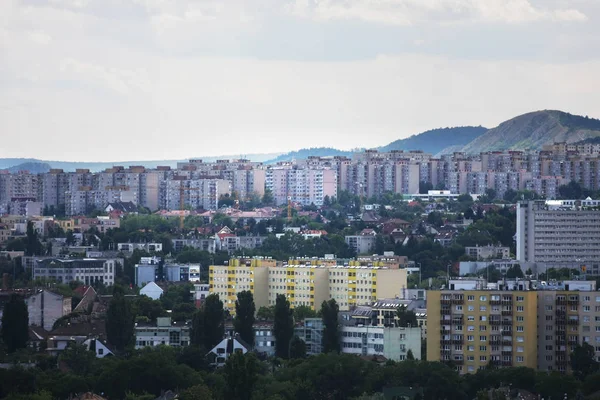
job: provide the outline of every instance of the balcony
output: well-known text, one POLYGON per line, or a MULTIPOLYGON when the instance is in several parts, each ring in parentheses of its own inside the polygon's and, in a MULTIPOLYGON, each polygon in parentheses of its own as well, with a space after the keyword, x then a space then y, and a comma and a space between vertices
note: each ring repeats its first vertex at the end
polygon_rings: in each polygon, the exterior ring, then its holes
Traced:
POLYGON ((502 316, 511 316, 513 315, 513 311, 511 310, 502 310, 501 313, 502 316))
POLYGON ((458 340, 460 339, 452 339, 451 342, 453 344, 463 344, 463 340, 462 339, 458 340))
POLYGON ((502 350, 501 354, 504 356, 511 356, 512 354, 512 350, 502 350))
POLYGON ((451 325, 452 323, 452 321, 448 319, 440 319, 440 325, 451 325))
POLYGON ((443 345, 449 345, 451 344, 451 340, 449 339, 442 339, 441 341, 440 339, 440 344, 443 345))
POLYGON ((451 309, 447 308, 442 308, 440 311, 441 315, 450 315, 451 313, 451 309))
POLYGON ((512 365, 512 361, 508 361, 505 360, 501 361, 501 365, 504 367, 511 367, 512 365))
POLYGON ((489 303, 491 305, 501 305, 501 300, 497 299, 499 300, 490 300, 489 303))
POLYGON ((555 300, 555 304, 558 305, 567 305, 567 301, 566 298, 558 298, 555 300))
POLYGON ((513 343, 512 340, 502 340, 501 343, 504 346, 512 346, 513 343))
POLYGON ((452 304, 452 300, 450 299, 443 299, 443 298, 440 300, 441 304, 448 304, 446 305, 452 304))
POLYGON ((455 298, 453 299, 452 300, 452 304, 459 305, 460 305, 464 304, 464 298, 455 298))
MULTIPOLYGON (((495 346, 499 346, 502 342, 499 340, 491 340, 489 341, 490 345, 495 346)), ((510 342, 511 344, 513 343, 511 342, 510 342)))
POLYGON ((566 344, 566 340, 557 339, 556 341, 555 339, 555 344, 558 346, 565 346, 566 344))
POLYGON ((578 305, 579 303, 579 299, 569 299, 568 301, 568 305, 578 305))
POLYGON ((461 360, 456 359, 452 361, 454 362, 453 363, 456 365, 464 365, 464 359, 459 359, 461 360))
POLYGON ((579 320, 571 319, 570 319, 567 321, 568 325, 579 325, 579 320))
POLYGON ((580 343, 576 340, 570 340, 567 342, 570 347, 574 347, 578 345, 580 343))

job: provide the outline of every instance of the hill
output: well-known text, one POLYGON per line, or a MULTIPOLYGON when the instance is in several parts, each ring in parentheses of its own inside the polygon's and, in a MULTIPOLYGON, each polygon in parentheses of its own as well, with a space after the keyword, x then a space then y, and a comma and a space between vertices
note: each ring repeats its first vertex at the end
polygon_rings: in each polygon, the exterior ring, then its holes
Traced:
POLYGON ((421 150, 427 153, 436 154, 451 146, 464 145, 469 143, 489 130, 481 126, 464 126, 462 127, 442 128, 430 130, 404 139, 397 140, 385 146, 379 147, 378 150, 384 152, 395 150, 421 150))
POLYGON ((350 157, 353 152, 351 151, 345 151, 333 148, 327 147, 319 147, 315 148, 305 148, 298 150, 279 155, 279 156, 265 162, 269 164, 273 164, 279 162, 295 160, 300 159, 306 159, 310 156, 317 156, 321 157, 334 156, 345 156, 350 157))
POLYGON ((543 110, 529 113, 518 116, 502 123, 497 127, 489 130, 465 146, 462 150, 468 153, 477 153, 486 151, 507 150, 540 150, 544 145, 559 142, 573 143, 595 137, 600 136, 600 120, 571 114, 555 110, 543 110))
POLYGON ((42 173, 46 173, 52 168, 48 163, 30 161, 30 162, 21 163, 5 169, 11 173, 16 173, 20 171, 28 171, 33 174, 42 173))

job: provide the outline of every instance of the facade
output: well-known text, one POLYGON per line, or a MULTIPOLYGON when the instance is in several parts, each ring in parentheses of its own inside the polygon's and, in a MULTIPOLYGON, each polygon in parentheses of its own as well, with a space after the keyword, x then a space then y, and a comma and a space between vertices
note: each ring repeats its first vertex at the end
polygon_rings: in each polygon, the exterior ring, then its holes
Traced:
POLYGON ((89 258, 81 259, 69 259, 47 258, 34 260, 33 273, 33 279, 45 279, 56 282, 63 283, 68 283, 74 281, 79 281, 86 285, 92 285, 101 283, 107 286, 112 286, 114 283, 118 259, 93 259, 89 258))
POLYGON ((216 243, 215 238, 204 238, 200 239, 172 239, 173 247, 175 252, 181 252, 185 247, 189 247, 195 249, 202 250, 206 251, 210 253, 215 253, 216 247, 216 243))
POLYGON ((429 291, 427 310, 428 318, 427 359, 431 361, 452 361, 460 373, 472 373, 491 364, 502 367, 521 366, 547 371, 567 372, 569 368, 569 356, 575 345, 585 342, 595 348, 595 359, 600 359, 600 329, 596 326, 600 318, 600 296, 596 293, 595 281, 569 281, 561 282, 513 281, 490 284, 476 280, 450 281, 453 290, 429 291))
POLYGON ((229 337, 225 338, 218 344, 214 348, 210 350, 207 356, 211 361, 211 365, 218 367, 224 366, 228 358, 232 355, 236 353, 246 354, 250 350, 250 346, 246 344, 237 336, 235 337, 229 337))
POLYGON ((465 247, 465 254, 470 257, 474 258, 477 260, 500 259, 510 259, 510 247, 496 246, 489 245, 487 246, 483 246, 465 247))
POLYGON ((415 359, 421 359, 421 329, 418 327, 409 328, 395 327, 376 327, 365 325, 367 326, 342 326, 340 330, 341 332, 341 351, 344 353, 368 356, 382 355, 388 359, 396 361, 404 361, 409 350, 412 352, 415 359))
POLYGON ((543 201, 531 201, 529 202, 520 202, 517 207, 517 230, 516 234, 517 254, 517 260, 521 262, 529 262, 549 264, 556 263, 577 263, 584 273, 596 275, 600 274, 600 211, 587 208, 577 204, 570 206, 555 208, 543 201))
POLYGON ((41 327, 47 331, 51 331, 56 320, 66 315, 71 313, 71 298, 67 297, 45 290, 41 290, 35 294, 30 296, 25 299, 27 305, 29 317, 29 325, 32 325, 41 327))
POLYGON ((307 206, 313 204, 317 206, 322 206, 327 195, 330 198, 337 197, 338 182, 337 181, 337 171, 328 167, 320 166, 316 167, 312 166, 301 166, 288 164, 280 165, 267 169, 266 173, 265 184, 266 188, 271 191, 277 205, 282 205, 286 204, 290 201, 298 204, 307 206))
POLYGON ((140 295, 144 295, 154 300, 159 300, 163 293, 164 292, 162 288, 161 288, 153 282, 149 282, 141 289, 140 290, 140 295))
POLYGON ((155 347, 160 345, 164 345, 178 347, 184 347, 190 345, 190 326, 182 322, 171 322, 171 318, 167 317, 158 317, 155 325, 145 325, 137 324, 135 327, 135 348, 140 349, 144 347, 155 347))
POLYGON ((149 252, 149 253, 160 252, 162 251, 162 243, 117 243, 117 250, 119 251, 131 253, 135 250, 139 250, 149 252))
POLYGON ((257 308, 274 305, 278 294, 286 295, 292 307, 303 305, 318 311, 323 301, 334 298, 342 310, 347 310, 354 305, 368 304, 380 297, 395 297, 400 295, 407 285, 407 270, 398 268, 336 265, 334 259, 330 265, 313 265, 277 264, 276 260, 254 258, 245 260, 233 259, 227 265, 219 266, 212 265, 209 269, 209 279, 210 291, 219 295, 230 312, 235 314, 235 302, 237 293, 247 289, 254 294, 254 300, 257 308))
POLYGON ((465 289, 434 291, 428 292, 427 315, 428 334, 427 339, 427 361, 452 361, 459 373, 473 373, 490 365, 509 367, 522 366, 537 369, 537 292, 528 290, 512 290, 508 291, 501 287, 494 290, 483 289, 478 291, 478 282, 461 282, 456 284, 465 289))
POLYGON ((201 264, 165 264, 164 268, 166 281, 175 282, 200 282, 200 276, 201 264))
POLYGON ((157 257, 143 257, 140 259, 140 263, 135 265, 135 282, 136 286, 140 287, 150 282, 154 282, 157 277, 158 267, 161 260, 157 257))
POLYGON ((353 235, 345 236, 345 240, 346 244, 356 252, 356 254, 368 254, 372 253, 375 247, 376 242, 377 238, 376 233, 373 232, 373 234, 367 234, 353 235))

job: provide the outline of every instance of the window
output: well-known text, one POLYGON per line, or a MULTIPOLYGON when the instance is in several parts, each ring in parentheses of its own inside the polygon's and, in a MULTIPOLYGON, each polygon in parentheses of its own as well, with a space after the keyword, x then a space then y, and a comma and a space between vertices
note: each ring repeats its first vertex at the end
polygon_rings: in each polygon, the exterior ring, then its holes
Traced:
POLYGON ((474 336, 472 335, 468 335, 467 338, 468 341, 474 341, 474 336))
POLYGON ((475 330, 475 327, 471 325, 468 326, 468 331, 471 332, 475 330))
POLYGON ((487 326, 483 325, 480 325, 479 327, 479 331, 482 332, 487 330, 487 326))
POLYGON ((516 359, 517 362, 520 363, 524 362, 524 357, 522 356, 517 356, 516 359))
POLYGON ((586 312, 590 312, 591 307, 587 305, 584 305, 583 307, 583 311, 586 312))
POLYGON ((481 306, 480 307, 480 312, 485 312, 487 309, 487 307, 483 305, 481 306))
POLYGON ((545 311, 551 311, 553 310, 553 306, 551 305, 546 305, 545 307, 545 311))
MULTIPOLYGON (((480 301, 487 301, 487 297, 483 295, 481 296, 480 297, 480 301)), ((600 301, 599 299, 598 301, 600 301)))
POLYGON ((517 296, 516 299, 517 302, 523 302, 524 300, 524 296, 517 296))
POLYGON ((475 309, 476 308, 472 305, 469 305, 468 307, 468 311, 474 311, 475 309))
POLYGON ((474 347, 473 345, 469 345, 468 347, 467 345, 467 351, 472 351, 470 352, 474 351, 474 347))
POLYGON ((462 305, 456 305, 456 311, 462 311, 463 309, 462 305))
POLYGON ((524 306, 517 306, 517 312, 523 312, 524 310, 524 306))
POLYGON ((517 316, 516 319, 517 322, 523 322, 524 320, 524 316, 517 316))
POLYGON ((480 317, 480 321, 485 321, 487 320, 487 316, 483 315, 481 316, 480 317))
POLYGON ((473 301, 475 300, 475 296, 473 295, 468 295, 467 298, 468 301, 473 301))
POLYGON ((487 360, 487 356, 483 355, 481 355, 480 358, 480 362, 486 362, 487 360))
POLYGON ((516 331, 519 332, 524 332, 524 326, 517 326, 517 327, 516 331))
POLYGON ((480 337, 480 341, 484 342, 487 341, 487 336, 483 335, 481 336, 480 337))
POLYGON ((524 342, 524 337, 522 336, 517 336, 516 338, 517 342, 522 342, 520 343, 524 342))
POLYGON ((104 349, 103 348, 99 348, 98 350, 98 354, 101 355, 105 354, 104 353, 104 349))
POLYGON ((474 316, 470 315, 468 317, 468 321, 474 321, 475 320, 474 316))
POLYGON ((468 356, 467 357, 467 361, 474 361, 474 356, 470 355, 468 356))

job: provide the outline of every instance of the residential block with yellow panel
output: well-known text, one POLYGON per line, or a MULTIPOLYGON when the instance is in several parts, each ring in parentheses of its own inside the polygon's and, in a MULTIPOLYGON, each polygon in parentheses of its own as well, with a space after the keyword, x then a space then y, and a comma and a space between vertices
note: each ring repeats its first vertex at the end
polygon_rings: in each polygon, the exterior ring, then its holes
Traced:
POLYGON ((496 284, 487 284, 477 280, 450 280, 450 290, 430 291, 427 296, 427 360, 449 362, 453 364, 459 373, 473 373, 490 365, 501 367, 517 367, 521 366, 548 371, 566 372, 568 368, 568 357, 573 347, 583 342, 595 343, 596 357, 600 357, 600 331, 592 331, 593 321, 600 321, 600 295, 595 295, 595 282, 586 281, 558 282, 548 286, 535 281, 503 281, 496 284), (559 290, 573 285, 577 285, 577 290, 559 290))

